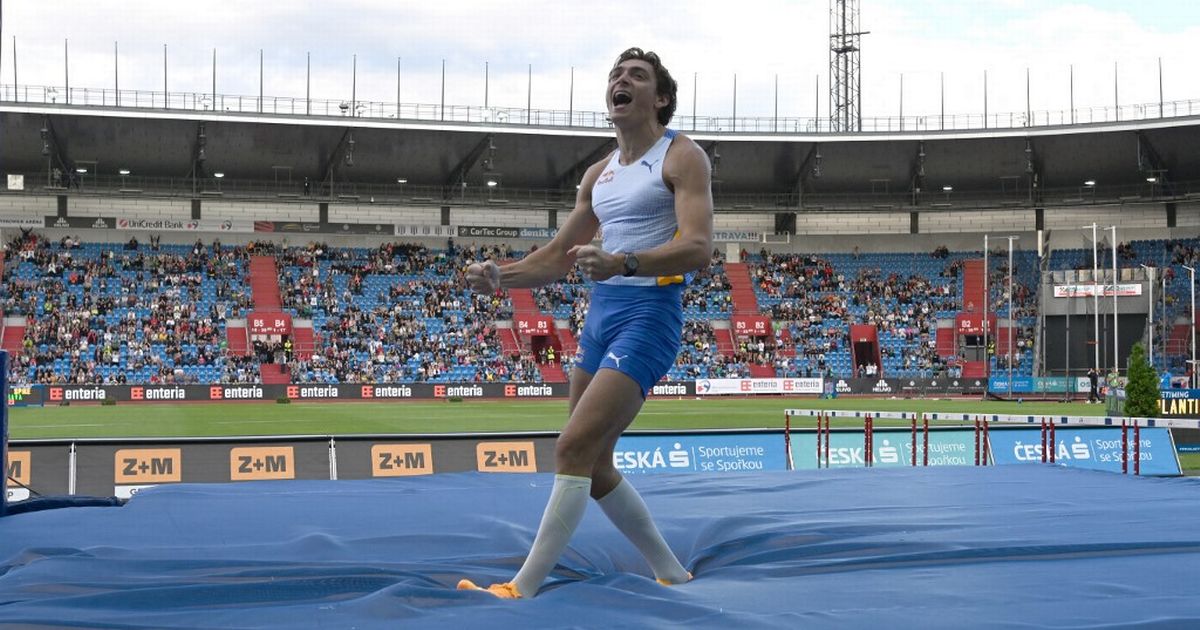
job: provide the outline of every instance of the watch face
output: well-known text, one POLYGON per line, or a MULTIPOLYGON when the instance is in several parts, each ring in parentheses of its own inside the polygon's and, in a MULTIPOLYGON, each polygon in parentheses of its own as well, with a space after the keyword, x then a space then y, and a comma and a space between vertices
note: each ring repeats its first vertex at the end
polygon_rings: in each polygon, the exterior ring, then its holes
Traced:
POLYGON ((625 276, 633 276, 637 271, 639 262, 636 256, 632 254, 626 254, 624 262, 625 276))

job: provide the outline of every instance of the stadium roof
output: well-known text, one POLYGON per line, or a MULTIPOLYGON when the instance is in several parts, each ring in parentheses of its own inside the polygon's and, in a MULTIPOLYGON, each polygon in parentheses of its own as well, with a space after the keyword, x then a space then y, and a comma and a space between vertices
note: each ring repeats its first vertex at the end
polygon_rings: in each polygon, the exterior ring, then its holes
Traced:
MULTIPOLYGON (((612 130, 600 128, 299 115, 7 102, 0 105, 0 172, 25 173, 30 183, 45 181, 49 164, 61 157, 65 164, 83 164, 92 180, 114 181, 121 169, 147 181, 188 182, 203 126, 206 177, 221 171, 228 190, 292 190, 307 177, 315 187, 327 180, 383 191, 399 187, 430 201, 455 198, 463 182, 474 189, 493 179, 510 199, 569 198, 584 168, 612 150, 612 130)), ((849 207, 911 203, 914 184, 922 184, 925 202, 944 198, 987 205, 1030 203, 1031 174, 1038 174, 1038 204, 1071 203, 1087 197, 1146 198, 1200 193, 1200 115, 1087 124, 944 131, 928 130, 848 134, 688 132, 715 158, 715 192, 726 207, 795 208, 803 195, 804 206, 849 207)))

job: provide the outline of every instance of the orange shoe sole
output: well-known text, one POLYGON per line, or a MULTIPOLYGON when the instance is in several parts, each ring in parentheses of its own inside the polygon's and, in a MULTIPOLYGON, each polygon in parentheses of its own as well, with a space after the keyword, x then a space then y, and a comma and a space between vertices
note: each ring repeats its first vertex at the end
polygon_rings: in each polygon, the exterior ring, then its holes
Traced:
POLYGON ((486 588, 482 588, 471 581, 467 579, 463 579, 458 582, 457 587, 458 590, 471 590, 487 592, 501 599, 519 599, 523 597, 517 589, 514 583, 503 583, 493 584, 486 588))

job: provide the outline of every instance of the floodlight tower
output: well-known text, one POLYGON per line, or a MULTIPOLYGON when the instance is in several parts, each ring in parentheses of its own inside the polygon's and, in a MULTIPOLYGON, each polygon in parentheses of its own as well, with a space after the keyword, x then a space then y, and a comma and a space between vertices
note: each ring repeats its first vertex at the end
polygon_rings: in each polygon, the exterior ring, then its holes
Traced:
POLYGON ((861 96, 860 54, 861 46, 861 36, 870 32, 859 32, 859 15, 858 0, 830 0, 830 75, 829 79, 830 93, 830 131, 853 132, 863 130, 860 104, 861 96))

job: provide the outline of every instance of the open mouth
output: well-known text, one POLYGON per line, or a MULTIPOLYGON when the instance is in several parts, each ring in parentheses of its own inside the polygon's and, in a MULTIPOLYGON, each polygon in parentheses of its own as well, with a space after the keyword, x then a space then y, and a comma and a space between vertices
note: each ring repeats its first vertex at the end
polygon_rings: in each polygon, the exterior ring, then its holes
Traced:
POLYGON ((632 102, 632 95, 624 91, 619 91, 614 93, 612 101, 615 106, 619 106, 626 105, 632 102))

